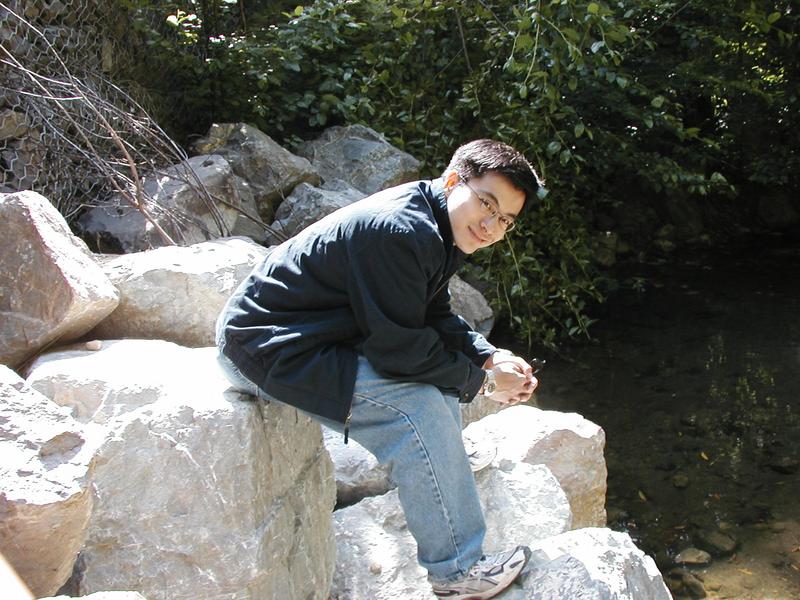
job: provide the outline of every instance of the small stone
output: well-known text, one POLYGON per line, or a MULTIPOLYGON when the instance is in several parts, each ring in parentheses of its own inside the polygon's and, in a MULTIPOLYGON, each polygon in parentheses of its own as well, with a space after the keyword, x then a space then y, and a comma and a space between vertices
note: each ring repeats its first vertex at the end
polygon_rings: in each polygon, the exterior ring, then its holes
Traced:
POLYGON ((370 568, 370 572, 375 575, 380 575, 382 572, 382 566, 378 563, 372 563, 369 568, 370 568))
POLYGON ((675 563, 692 566, 705 566, 711 563, 712 561, 711 555, 707 552, 696 548, 687 548, 679 553, 675 558, 675 563))
POLYGON ((712 556, 726 556, 732 554, 735 550, 738 544, 736 540, 730 536, 717 530, 704 530, 699 533, 696 541, 697 545, 711 553, 712 556))
POLYGON ((680 489, 684 489, 688 487, 690 480, 685 474, 681 473, 676 473, 672 478, 672 483, 675 488, 680 489))
POLYGON ((777 533, 785 532, 789 525, 785 522, 773 522, 770 526, 772 532, 777 533))
POLYGON ((794 457, 784 456, 770 462, 768 466, 774 471, 781 474, 795 474, 800 468, 800 461, 794 457))
POLYGON ((683 568, 677 568, 669 571, 665 580, 669 588, 674 594, 687 595, 693 598, 705 598, 707 595, 702 581, 692 573, 683 568))

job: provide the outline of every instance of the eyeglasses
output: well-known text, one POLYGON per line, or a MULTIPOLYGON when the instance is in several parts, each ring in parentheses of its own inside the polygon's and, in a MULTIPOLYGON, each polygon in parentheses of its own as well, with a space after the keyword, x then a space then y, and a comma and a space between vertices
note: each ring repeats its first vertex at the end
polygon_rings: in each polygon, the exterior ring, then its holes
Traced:
POLYGON ((513 219, 501 213, 499 207, 494 201, 487 199, 480 195, 465 179, 461 178, 461 182, 468 187, 478 200, 485 214, 489 215, 491 218, 495 218, 505 233, 512 231, 516 225, 516 221, 513 219))

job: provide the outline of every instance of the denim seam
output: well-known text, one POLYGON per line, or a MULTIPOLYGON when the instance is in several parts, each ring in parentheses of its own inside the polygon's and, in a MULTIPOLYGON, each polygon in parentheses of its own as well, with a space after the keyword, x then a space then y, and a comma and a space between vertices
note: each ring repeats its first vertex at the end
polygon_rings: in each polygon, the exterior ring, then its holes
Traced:
POLYGON ((353 393, 355 397, 372 404, 395 412, 403 417, 409 425, 419 446, 422 450, 425 457, 429 472, 429 475, 433 481, 439 503, 445 519, 448 525, 451 541, 456 551, 455 564, 459 577, 448 581, 455 581, 467 574, 461 567, 460 562, 461 552, 460 545, 456 539, 454 528, 449 513, 444 504, 439 483, 436 477, 427 449, 421 439, 416 427, 408 414, 394 406, 380 402, 370 397, 357 393, 353 393))

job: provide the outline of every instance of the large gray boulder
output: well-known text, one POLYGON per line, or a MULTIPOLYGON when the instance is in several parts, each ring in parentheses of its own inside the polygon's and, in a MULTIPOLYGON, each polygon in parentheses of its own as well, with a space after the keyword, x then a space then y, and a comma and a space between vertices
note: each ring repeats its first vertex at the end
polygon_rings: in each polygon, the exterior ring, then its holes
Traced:
MULTIPOLYGON (((337 563, 331 593, 332 600, 427 600, 432 597, 425 570, 417 564, 416 544, 407 529, 404 515, 395 490, 382 496, 367 499, 353 506, 337 511, 334 515, 337 550, 337 563)), ((567 531, 572 524, 568 502, 556 479, 545 466, 508 462, 501 467, 478 473, 477 481, 481 502, 485 509, 487 528, 485 547, 490 550, 501 550, 519 543, 527 543, 567 531)))
POLYGON ((0 221, 3 231, 0 243, 0 362, 15 368, 54 341, 68 341, 83 335, 109 314, 117 305, 119 295, 83 242, 72 234, 64 219, 46 198, 34 192, 22 192, 13 194, 0 194, 0 221))
MULTIPOLYGON (((151 217, 177 244, 188 245, 230 235, 237 223, 241 210, 240 188, 230 164, 221 156, 200 155, 169 167, 162 172, 148 174, 142 181, 144 202, 151 217)), ((154 223, 121 196, 107 204, 90 209, 79 218, 78 225, 84 238, 92 240, 100 251, 114 253, 130 253, 170 245, 159 232, 154 223)))
POLYGON ((92 331, 91 335, 100 339, 138 338, 167 340, 189 347, 214 346, 214 324, 226 301, 238 285, 266 255, 267 249, 246 238, 228 238, 196 244, 188 247, 171 246, 117 257, 105 262, 102 268, 120 292, 120 305, 92 331))
POLYGON ((635 546, 629 535, 602 528, 587 528, 568 532, 557 536, 541 540, 533 545, 531 559, 515 585, 503 595, 503 600, 562 600, 569 599, 592 600, 671 600, 672 598, 654 561, 635 546))
POLYGON ((327 181, 320 187, 315 187, 307 183, 301 183, 292 192, 279 206, 275 214, 275 220, 270 226, 274 233, 267 233, 268 240, 273 243, 277 243, 295 235, 308 226, 335 211, 365 197, 365 194, 354 188, 342 180, 333 179, 327 181))
POLYGON ((71 417, 69 409, 59 406, 26 385, 25 381, 4 365, 0 365, 0 454, 3 458, 0 464, 0 554, 4 555, 33 593, 40 597, 56 592, 70 576, 78 553, 84 542, 92 506, 91 483, 98 428, 92 428, 95 437, 71 417))
POLYGON ((97 452, 95 508, 73 580, 79 595, 110 589, 136 590, 148 598, 322 600, 327 597, 334 557, 331 518, 335 492, 329 458, 322 448, 320 427, 285 405, 269 404, 233 392, 217 365, 214 348, 187 349, 165 341, 124 340, 104 343, 100 351, 66 350, 45 355, 35 362, 27 381, 55 402, 71 407, 77 419, 102 423, 110 433, 97 452))
POLYGON ((232 166, 234 173, 247 182, 253 194, 260 216, 266 223, 271 221, 276 207, 291 191, 294 187, 306 181, 314 186, 320 182, 319 176, 307 159, 292 154, 276 143, 271 137, 252 126, 244 123, 224 123, 212 125, 207 136, 194 144, 195 151, 205 154, 213 154, 225 157, 232 166))
POLYGON ((419 179, 420 162, 410 155, 396 148, 387 142, 382 135, 370 128, 362 125, 353 125, 345 127, 336 126, 325 130, 319 138, 302 144, 298 147, 298 154, 308 158, 324 180, 340 179, 345 181, 367 195, 406 182, 419 179))
POLYGON ((464 436, 482 444, 491 444, 497 447, 496 464, 508 460, 547 465, 556 477, 569 498, 575 528, 598 526, 604 526, 606 521, 605 500, 607 470, 603 452, 605 441, 604 431, 598 426, 577 414, 541 410, 531 406, 517 405, 482 419, 465 428, 464 436))

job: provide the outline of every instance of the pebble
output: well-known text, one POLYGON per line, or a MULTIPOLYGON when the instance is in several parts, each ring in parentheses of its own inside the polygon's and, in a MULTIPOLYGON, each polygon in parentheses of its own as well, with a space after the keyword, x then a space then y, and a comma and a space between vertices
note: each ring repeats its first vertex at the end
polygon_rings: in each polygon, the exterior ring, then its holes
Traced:
POLYGON ((687 570, 682 568, 676 568, 669 571, 665 580, 670 590, 676 594, 688 595, 694 598, 705 598, 707 595, 702 581, 696 576, 687 570))
POLYGON ((784 456, 770 462, 768 466, 774 471, 781 474, 795 474, 800 468, 800 461, 794 457, 784 456))
POLYGON ((377 563, 372 563, 369 568, 370 568, 370 572, 375 575, 378 575, 382 573, 382 568, 381 564, 377 563))
POLYGON ((696 541, 697 545, 711 553, 712 556, 724 556, 732 554, 735 550, 738 544, 736 540, 729 535, 717 530, 703 530, 698 533, 696 541))
POLYGON ((674 560, 676 564, 682 564, 692 566, 704 566, 709 565, 712 561, 712 557, 708 552, 692 547, 682 551, 676 556, 674 560))
POLYGON ((683 489, 687 488, 690 482, 689 477, 682 473, 676 473, 672 478, 672 484, 675 488, 679 489, 683 489))

